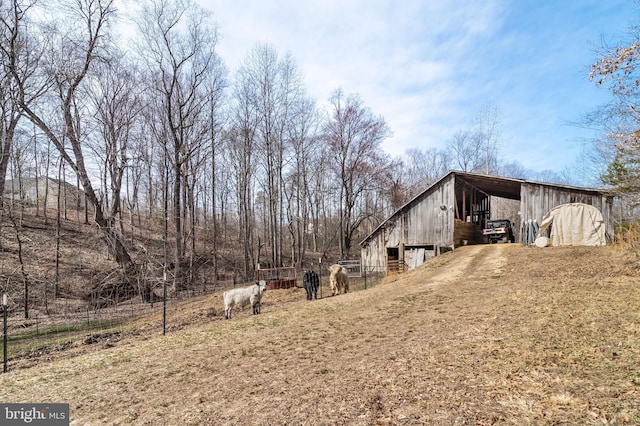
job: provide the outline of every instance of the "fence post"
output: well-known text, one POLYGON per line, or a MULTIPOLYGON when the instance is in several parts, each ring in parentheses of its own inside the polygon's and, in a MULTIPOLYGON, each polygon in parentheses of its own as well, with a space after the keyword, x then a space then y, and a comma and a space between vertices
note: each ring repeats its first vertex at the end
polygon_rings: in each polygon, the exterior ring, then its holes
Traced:
POLYGON ((163 274, 163 336, 166 335, 166 309, 167 289, 167 277, 166 268, 163 274))
POLYGON ((319 258, 319 281, 320 293, 321 299, 323 298, 322 293, 322 258, 319 258))
POLYGON ((6 373, 7 371, 7 310, 8 306, 7 295, 5 292, 2 299, 3 311, 3 361, 4 359, 3 368, 3 372, 6 373))
POLYGON ((365 291, 367 288, 367 279, 366 268, 362 267, 362 273, 364 276, 364 285, 365 291))

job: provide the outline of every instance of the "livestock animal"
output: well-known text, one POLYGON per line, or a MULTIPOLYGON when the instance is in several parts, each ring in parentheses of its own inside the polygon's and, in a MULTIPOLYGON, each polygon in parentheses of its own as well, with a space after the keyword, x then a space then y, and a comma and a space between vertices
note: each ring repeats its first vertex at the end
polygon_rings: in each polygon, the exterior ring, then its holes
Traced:
POLYGON ((313 298, 317 299, 317 293, 319 285, 319 280, 318 276, 315 271, 311 270, 305 272, 303 276, 303 286, 306 292, 306 296, 307 300, 312 300, 313 298))
POLYGON ((233 306, 244 307, 250 304, 254 315, 260 313, 261 301, 262 293, 266 292, 266 281, 261 281, 251 286, 228 290, 223 293, 225 316, 226 319, 231 319, 231 314, 233 306))
POLYGON ((340 292, 347 293, 349 290, 349 285, 348 281, 347 270, 342 266, 338 264, 334 264, 329 267, 330 275, 329 285, 333 296, 342 293, 340 292))

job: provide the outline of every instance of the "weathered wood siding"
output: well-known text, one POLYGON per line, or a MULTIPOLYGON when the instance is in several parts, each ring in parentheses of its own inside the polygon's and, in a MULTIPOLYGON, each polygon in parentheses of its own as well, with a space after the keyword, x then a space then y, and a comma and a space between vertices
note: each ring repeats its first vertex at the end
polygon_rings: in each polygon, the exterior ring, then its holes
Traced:
POLYGON ((603 216, 606 226, 606 233, 613 238, 614 232, 614 228, 612 208, 612 200, 604 195, 587 190, 560 188, 559 187, 528 183, 524 182, 521 186, 521 217, 523 221, 534 220, 540 223, 547 212, 553 208, 560 205, 570 203, 582 203, 594 206, 599 209, 603 216))
POLYGON ((454 235, 454 193, 455 175, 452 174, 437 185, 394 214, 362 248, 361 253, 363 265, 374 271, 385 271, 387 247, 398 247, 400 259, 405 257, 404 247, 424 246, 445 247, 452 247, 454 235))
POLYGON ((381 228, 368 242, 368 243, 361 248, 361 259, 363 267, 366 272, 384 272, 386 269, 386 228, 381 228))
POLYGON ((454 214, 454 189, 455 175, 451 175, 446 179, 436 186, 412 206, 407 212, 407 224, 408 230, 405 245, 433 245, 438 247, 453 246, 454 214))

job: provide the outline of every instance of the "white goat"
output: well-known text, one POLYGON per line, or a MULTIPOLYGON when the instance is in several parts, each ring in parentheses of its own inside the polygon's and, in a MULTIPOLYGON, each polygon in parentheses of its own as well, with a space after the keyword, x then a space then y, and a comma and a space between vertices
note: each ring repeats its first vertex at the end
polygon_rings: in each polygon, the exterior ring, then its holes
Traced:
POLYGON ((266 291, 266 281, 261 281, 254 285, 247 287, 228 290, 223 293, 225 316, 226 319, 231 319, 231 311, 234 306, 244 307, 251 304, 253 310, 253 314, 260 314, 260 304, 262 293, 266 291))

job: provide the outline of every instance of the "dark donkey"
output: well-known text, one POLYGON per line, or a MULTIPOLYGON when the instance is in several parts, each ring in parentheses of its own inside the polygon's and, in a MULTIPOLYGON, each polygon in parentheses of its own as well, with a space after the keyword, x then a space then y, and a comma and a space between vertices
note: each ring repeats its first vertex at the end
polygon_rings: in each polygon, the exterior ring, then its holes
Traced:
POLYGON ((312 300, 313 298, 317 299, 317 293, 319 285, 319 280, 318 276, 315 271, 311 270, 305 272, 303 276, 303 286, 306 291, 306 296, 307 300, 312 300))

